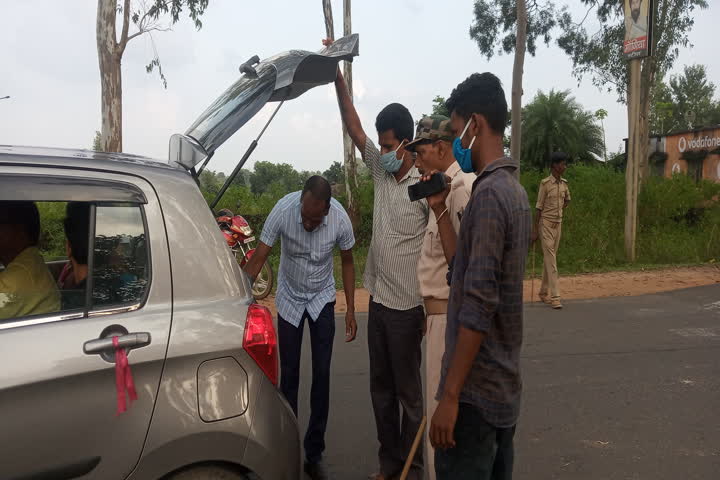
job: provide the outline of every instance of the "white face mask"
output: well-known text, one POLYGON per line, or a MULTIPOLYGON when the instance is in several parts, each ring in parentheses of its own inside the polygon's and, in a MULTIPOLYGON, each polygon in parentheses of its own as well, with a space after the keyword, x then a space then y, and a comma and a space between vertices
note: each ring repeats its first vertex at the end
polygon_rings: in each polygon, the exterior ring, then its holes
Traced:
POLYGON ((399 160, 397 157, 397 152, 402 146, 404 142, 401 142, 399 146, 394 151, 385 153, 380 157, 380 161, 383 168, 390 173, 396 173, 400 168, 404 159, 405 153, 403 155, 399 160))

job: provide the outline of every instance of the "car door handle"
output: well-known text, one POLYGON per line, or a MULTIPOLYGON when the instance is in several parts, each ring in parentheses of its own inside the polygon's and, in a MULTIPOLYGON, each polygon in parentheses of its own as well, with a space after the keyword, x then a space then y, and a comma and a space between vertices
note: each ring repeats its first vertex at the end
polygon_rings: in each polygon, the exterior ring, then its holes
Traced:
MULTIPOLYGON (((137 333, 130 333, 118 336, 118 346, 129 350, 143 347, 149 345, 151 342, 151 337, 149 332, 139 332, 137 333)), ((85 354, 100 354, 115 350, 112 338, 113 336, 86 341, 83 346, 83 350, 85 354)))

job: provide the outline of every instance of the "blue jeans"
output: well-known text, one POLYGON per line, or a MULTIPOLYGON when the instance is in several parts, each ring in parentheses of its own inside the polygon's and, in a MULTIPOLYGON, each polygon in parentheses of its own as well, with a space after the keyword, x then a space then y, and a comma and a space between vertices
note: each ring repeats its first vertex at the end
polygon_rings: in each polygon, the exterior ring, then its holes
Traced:
POLYGON ((297 417, 300 361, 303 333, 305 320, 308 319, 311 338, 312 364, 311 411, 308 428, 304 441, 306 459, 308 463, 316 463, 320 461, 325 448, 324 437, 327 425, 329 410, 330 370, 335 328, 335 316, 334 311, 335 301, 325 306, 316 321, 312 321, 306 311, 297 328, 278 315, 278 334, 281 374, 280 388, 297 417))
POLYGON ((483 418, 481 413, 475 406, 460 402, 457 421, 455 426, 454 437, 456 444, 454 448, 446 450, 435 449, 435 466, 437 480, 511 480, 514 460, 513 439, 516 427, 506 428, 497 428, 487 423, 483 418))

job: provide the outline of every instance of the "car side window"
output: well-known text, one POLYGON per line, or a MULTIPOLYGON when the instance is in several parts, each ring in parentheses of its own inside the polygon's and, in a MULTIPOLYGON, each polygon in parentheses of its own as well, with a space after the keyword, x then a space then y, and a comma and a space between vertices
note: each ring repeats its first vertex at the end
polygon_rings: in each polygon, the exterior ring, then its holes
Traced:
POLYGON ((138 304, 142 302, 148 286, 149 274, 148 250, 142 212, 139 206, 131 205, 127 206, 97 206, 96 211, 93 264, 92 310, 100 308, 111 308, 138 304))
MULTIPOLYGON (((48 260, 48 251, 43 251, 43 237, 53 236, 44 228, 43 220, 52 218, 55 212, 50 209, 40 210, 34 201, 5 200, 0 202, 0 322, 31 316, 57 314, 61 309, 61 295, 56 283, 57 278, 52 273, 48 260)), ((55 228, 53 233, 57 233, 59 238, 57 253, 64 256, 65 250, 62 235, 62 218, 58 215, 54 220, 55 228)), ((67 263, 66 259, 57 263, 67 263)), ((57 273, 62 266, 58 265, 57 273)))
POLYGON ((150 254, 143 211, 140 204, 48 201, 0 201, 0 322, 23 320, 30 317, 66 315, 87 316, 96 312, 141 305, 146 297, 150 281, 150 254))

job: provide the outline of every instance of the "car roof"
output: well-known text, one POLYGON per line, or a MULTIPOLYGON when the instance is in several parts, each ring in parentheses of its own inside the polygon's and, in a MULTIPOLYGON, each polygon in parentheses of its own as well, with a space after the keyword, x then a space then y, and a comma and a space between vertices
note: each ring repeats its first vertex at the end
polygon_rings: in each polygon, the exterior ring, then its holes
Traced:
POLYGON ((94 169, 127 173, 138 172, 138 170, 164 172, 173 171, 187 175, 184 171, 177 167, 169 165, 166 161, 157 160, 142 156, 124 153, 110 153, 79 149, 23 146, 0 145, 0 164, 19 164, 41 166, 64 167, 94 169))

